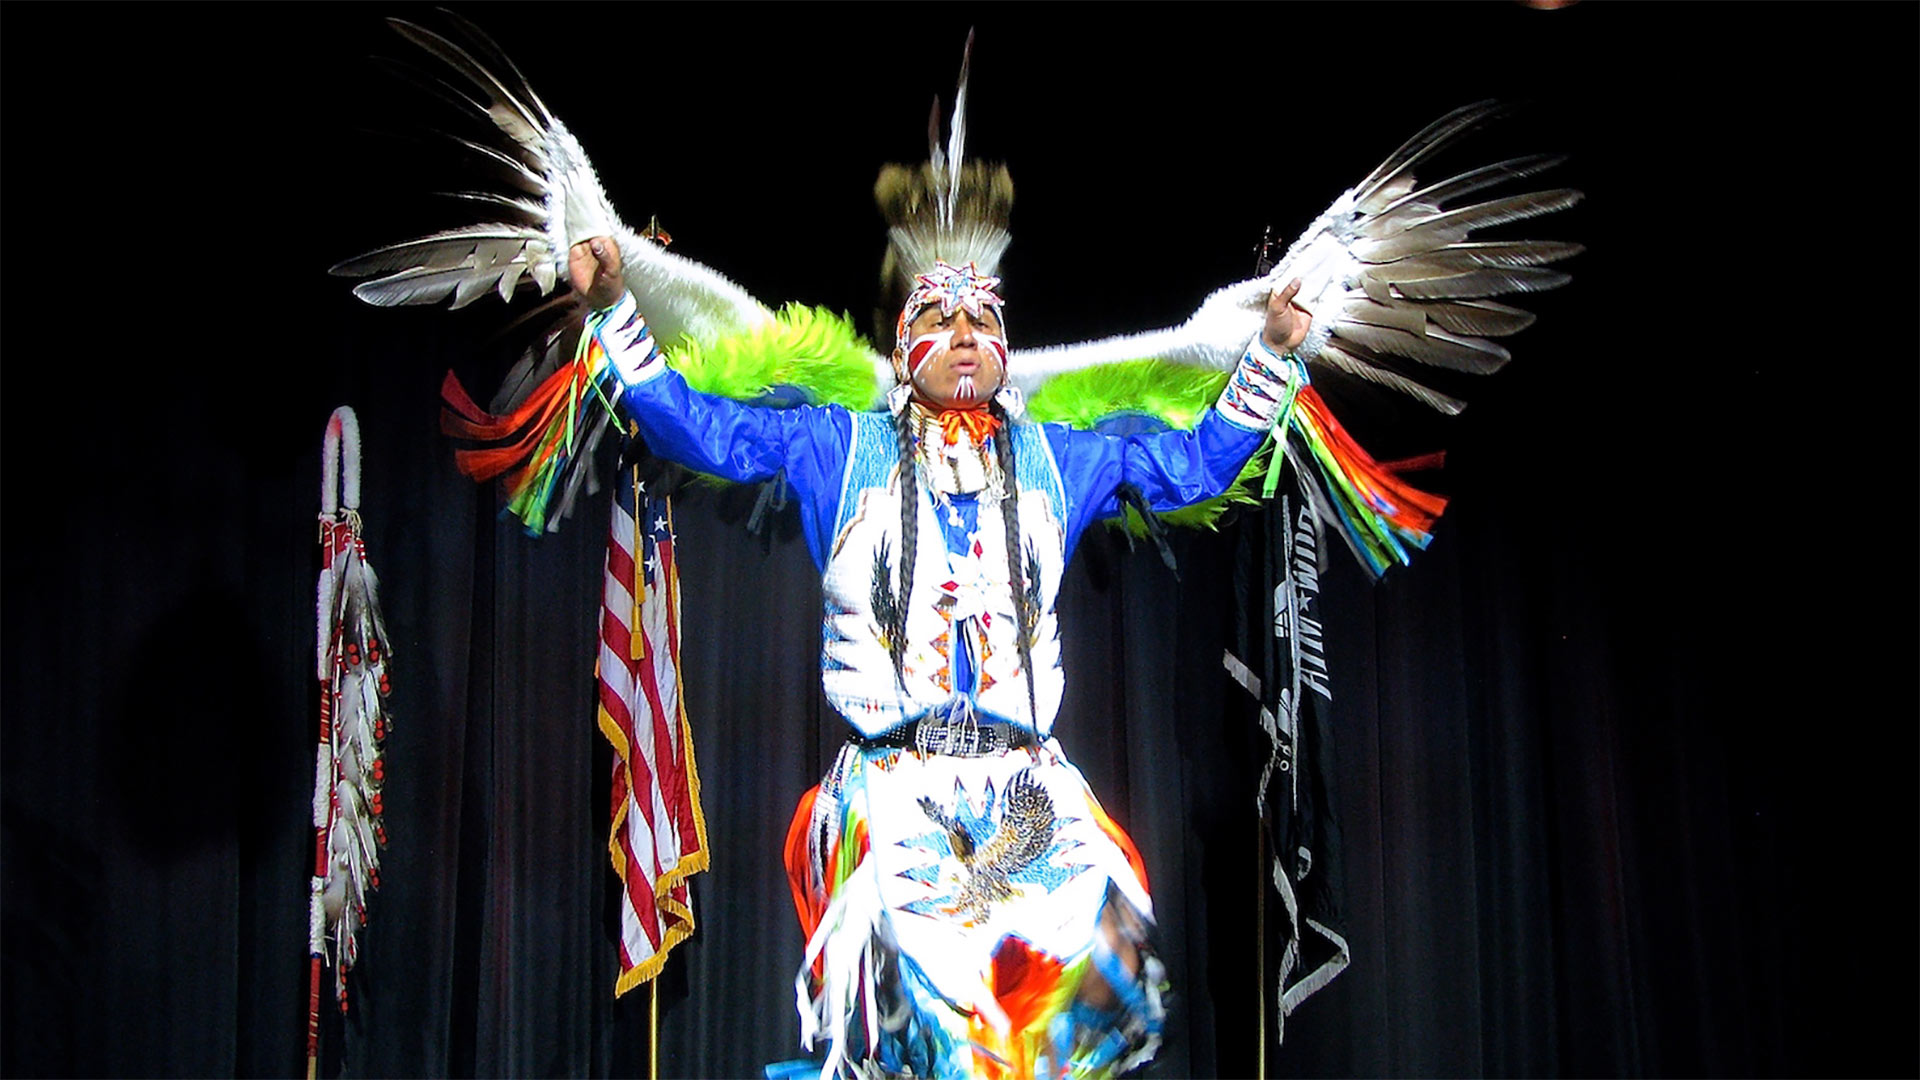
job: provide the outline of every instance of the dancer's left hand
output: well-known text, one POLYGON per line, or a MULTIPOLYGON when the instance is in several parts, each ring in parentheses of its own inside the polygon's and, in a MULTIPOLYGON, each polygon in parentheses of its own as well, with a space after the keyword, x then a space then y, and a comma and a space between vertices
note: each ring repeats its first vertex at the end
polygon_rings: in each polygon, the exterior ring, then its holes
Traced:
POLYGON ((1263 341, 1277 353, 1287 353, 1305 341, 1312 322, 1311 314, 1291 302, 1301 288, 1302 282, 1296 278, 1282 290, 1269 294, 1265 325, 1262 331, 1263 341))

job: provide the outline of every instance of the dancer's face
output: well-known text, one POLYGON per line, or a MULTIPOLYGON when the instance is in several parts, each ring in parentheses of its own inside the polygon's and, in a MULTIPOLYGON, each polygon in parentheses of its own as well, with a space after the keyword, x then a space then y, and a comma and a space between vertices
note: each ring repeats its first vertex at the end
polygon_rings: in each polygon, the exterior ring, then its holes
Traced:
POLYGON ((906 351, 895 355, 896 366, 909 375, 917 398, 938 409, 985 407, 1005 379, 1007 348, 998 314, 985 305, 977 318, 962 308, 946 316, 936 304, 921 311, 910 324, 906 351))

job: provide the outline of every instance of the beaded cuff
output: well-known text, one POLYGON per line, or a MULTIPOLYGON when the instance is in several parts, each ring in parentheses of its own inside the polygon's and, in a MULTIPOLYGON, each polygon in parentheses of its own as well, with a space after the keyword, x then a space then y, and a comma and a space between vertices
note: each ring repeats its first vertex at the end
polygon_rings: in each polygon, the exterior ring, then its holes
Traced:
POLYGON ((623 385, 632 387, 658 376, 666 370, 658 344, 640 313, 632 292, 626 292, 612 307, 594 314, 593 332, 623 385))
POLYGON ((1224 419, 1246 430, 1267 431, 1296 387, 1307 382, 1305 366, 1296 353, 1277 354, 1261 339, 1256 337, 1231 376, 1215 406, 1224 419))

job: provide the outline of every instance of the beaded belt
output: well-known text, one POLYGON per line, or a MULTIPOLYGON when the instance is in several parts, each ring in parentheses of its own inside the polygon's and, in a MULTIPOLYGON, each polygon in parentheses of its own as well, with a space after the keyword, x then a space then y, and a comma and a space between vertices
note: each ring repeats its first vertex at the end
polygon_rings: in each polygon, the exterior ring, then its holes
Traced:
POLYGON ((923 754, 963 757, 989 756, 1034 746, 1036 742, 1034 732, 1026 727, 1002 721, 983 721, 971 718, 956 719, 943 715, 928 715, 916 721, 903 724, 879 735, 859 737, 855 740, 864 748, 911 748, 923 754))

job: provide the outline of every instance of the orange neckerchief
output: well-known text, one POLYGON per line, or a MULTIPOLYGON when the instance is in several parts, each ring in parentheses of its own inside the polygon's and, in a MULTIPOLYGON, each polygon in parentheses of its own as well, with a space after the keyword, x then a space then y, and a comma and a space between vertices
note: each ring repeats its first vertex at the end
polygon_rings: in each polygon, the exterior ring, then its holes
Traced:
POLYGON ((1000 426, 1000 420, 987 408, 970 409, 948 409, 939 413, 938 418, 946 445, 956 445, 961 431, 966 431, 975 446, 984 446, 986 439, 996 432, 1000 426))

